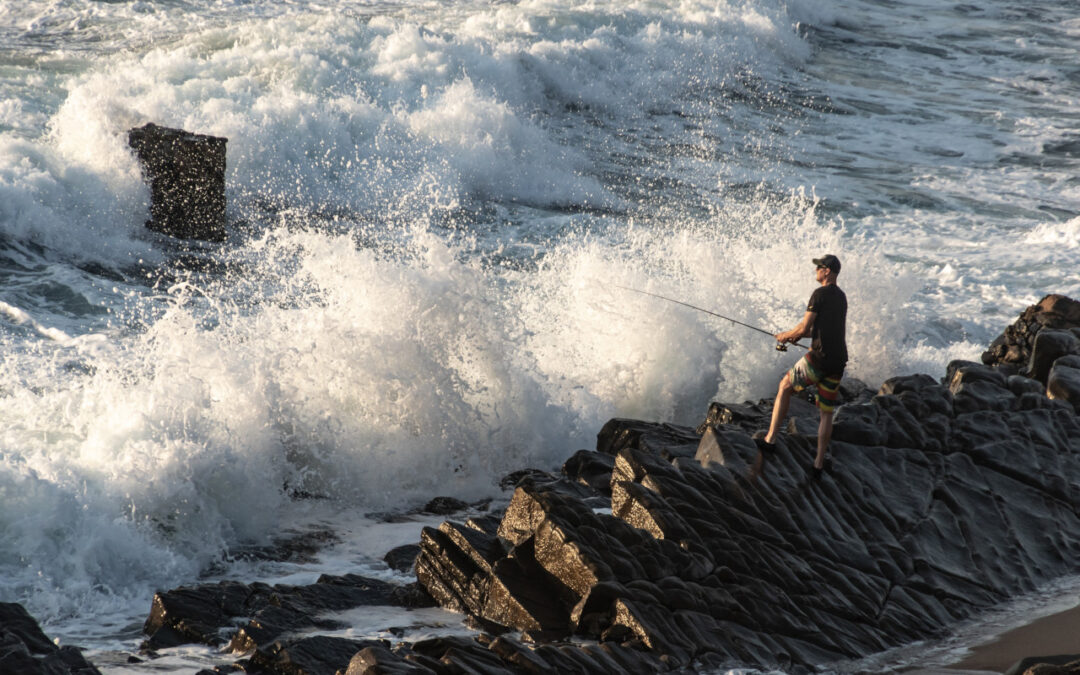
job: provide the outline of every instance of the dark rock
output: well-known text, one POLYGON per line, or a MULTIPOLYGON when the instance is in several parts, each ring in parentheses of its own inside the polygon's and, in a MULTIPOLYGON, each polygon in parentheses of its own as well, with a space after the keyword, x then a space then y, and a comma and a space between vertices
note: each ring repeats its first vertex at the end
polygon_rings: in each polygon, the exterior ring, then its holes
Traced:
POLYGON ((987 365, 1008 364, 1025 368, 1029 368, 1032 357, 1032 350, 1037 336, 1044 329, 1072 329, 1080 327, 1080 303, 1061 295, 1047 295, 1038 304, 1028 307, 1013 324, 1006 328, 1002 335, 994 340, 987 351, 982 356, 982 362, 987 365))
POLYGON ((839 388, 841 399, 841 404, 864 403, 871 399, 875 393, 866 383, 854 377, 846 376, 841 381, 839 388))
POLYGON ((232 617, 243 616, 250 605, 265 603, 269 596, 269 588, 264 585, 249 586, 239 582, 224 581, 218 584, 195 587, 184 587, 155 595, 152 601, 151 611, 143 630, 148 636, 141 649, 159 649, 192 642, 220 646, 225 641, 219 634, 219 630, 230 623, 232 617))
POLYGON ((411 664, 403 657, 382 646, 368 646, 356 653, 351 659, 343 675, 402 675, 418 673, 435 673, 435 671, 416 664, 411 664))
POLYGON ((586 450, 580 450, 565 462, 562 468, 562 473, 569 478, 589 487, 601 494, 610 496, 611 491, 610 487, 611 473, 614 463, 613 455, 586 450))
POLYGON ((287 632, 317 628, 334 628, 337 624, 319 617, 325 613, 369 605, 401 605, 407 602, 425 603, 423 596, 386 582, 350 574, 341 576, 324 575, 314 584, 302 586, 251 584, 229 581, 192 587, 185 587, 155 594, 149 616, 144 626, 147 637, 142 646, 143 650, 154 650, 189 643, 200 643, 218 647, 228 642, 232 651, 247 652, 273 642, 287 632))
POLYGON ((178 238, 223 241, 226 234, 225 172, 227 138, 193 134, 182 130, 163 127, 151 123, 129 131, 128 141, 140 160, 151 188, 151 220, 146 223, 149 228, 178 238))
POLYGON ((539 479, 541 480, 553 478, 552 474, 536 469, 525 469, 513 472, 503 477, 500 481, 500 487, 504 490, 514 489, 521 481, 539 479))
POLYGON ((355 654, 370 647, 387 647, 384 641, 364 640, 352 640, 323 636, 313 636, 277 642, 257 650, 250 659, 246 672, 256 672, 277 675, 333 675, 348 668, 355 654))
POLYGON ((948 387, 953 397, 953 410, 957 414, 982 410, 1001 411, 1011 410, 1016 403, 1016 398, 1008 385, 1008 379, 999 371, 991 367, 970 362, 954 362, 949 365, 948 387))
POLYGON ((411 570, 420 551, 420 546, 416 544, 409 544, 394 548, 384 556, 383 561, 392 569, 402 572, 407 572, 411 570))
POLYGON ((1055 361, 1049 372, 1047 386, 1047 394, 1050 399, 1063 401, 1071 405, 1074 411, 1080 414, 1080 356, 1073 355, 1060 358, 1055 361))
POLYGON ((707 468, 713 465, 722 466, 735 475, 747 475, 756 458, 758 451, 754 442, 743 433, 718 426, 710 426, 705 431, 693 458, 707 468))
POLYGON ((1045 384, 1052 366, 1057 360, 1064 356, 1080 354, 1080 339, 1069 330, 1051 329, 1043 329, 1035 338, 1032 349, 1030 362, 1027 369, 1027 375, 1045 384))
POLYGON ((747 432, 752 432, 757 429, 767 425, 771 412, 771 404, 766 402, 737 404, 727 404, 715 401, 710 404, 705 421, 695 430, 700 436, 710 427, 730 425, 747 432))
POLYGON ((443 496, 444 497, 437 497, 429 501, 422 510, 426 513, 437 515, 449 515, 469 508, 469 504, 456 498, 443 496))
POLYGON ((432 607, 439 605, 426 591, 417 581, 403 586, 394 588, 390 593, 389 604, 410 609, 432 607))
POLYGON ((100 675, 100 671, 85 659, 79 649, 72 646, 58 647, 44 633, 37 622, 20 603, 0 603, 0 672, 25 675, 100 675))
POLYGON ((693 457, 700 441, 700 434, 692 428, 662 423, 655 424, 633 420, 612 419, 602 428, 598 435, 597 452, 614 455, 621 449, 625 447, 648 450, 665 457, 681 456, 686 457, 693 457))

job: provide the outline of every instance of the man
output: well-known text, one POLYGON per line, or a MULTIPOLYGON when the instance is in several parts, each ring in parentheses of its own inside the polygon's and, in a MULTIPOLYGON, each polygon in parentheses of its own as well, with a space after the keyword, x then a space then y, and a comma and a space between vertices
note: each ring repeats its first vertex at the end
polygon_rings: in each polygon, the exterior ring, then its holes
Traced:
POLYGON ((811 349, 784 376, 780 382, 772 413, 770 428, 762 441, 766 450, 772 450, 780 427, 787 414, 791 394, 816 385, 816 404, 820 413, 817 443, 817 452, 813 465, 813 477, 819 477, 825 466, 826 454, 832 431, 833 413, 838 400, 838 387, 848 359, 845 332, 847 305, 846 294, 835 284, 842 265, 835 255, 829 254, 812 260, 816 267, 815 278, 819 286, 812 294, 804 317, 796 327, 775 336, 779 343, 793 343, 804 337, 811 337, 811 349))

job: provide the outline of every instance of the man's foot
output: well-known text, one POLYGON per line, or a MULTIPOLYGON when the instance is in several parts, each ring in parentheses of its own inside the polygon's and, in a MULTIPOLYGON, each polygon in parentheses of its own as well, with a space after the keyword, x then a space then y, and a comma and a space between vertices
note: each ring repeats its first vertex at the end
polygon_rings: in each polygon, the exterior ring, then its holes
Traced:
POLYGON ((827 456, 826 457, 822 467, 819 467, 812 465, 811 470, 811 479, 817 480, 821 478, 822 474, 832 472, 832 462, 831 457, 827 456))
POLYGON ((775 453, 776 449, 775 443, 766 442, 763 436, 759 437, 755 436, 754 439, 756 445, 759 451, 763 453, 770 454, 775 453))

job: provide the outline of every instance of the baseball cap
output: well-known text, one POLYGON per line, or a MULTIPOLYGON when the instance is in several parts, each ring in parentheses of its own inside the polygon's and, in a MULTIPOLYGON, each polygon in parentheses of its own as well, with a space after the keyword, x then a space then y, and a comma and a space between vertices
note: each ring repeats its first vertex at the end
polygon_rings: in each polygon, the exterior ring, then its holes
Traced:
POLYGON ((825 267, 838 274, 841 269, 841 264, 838 258, 835 255, 827 254, 822 257, 813 259, 812 262, 819 267, 825 267))

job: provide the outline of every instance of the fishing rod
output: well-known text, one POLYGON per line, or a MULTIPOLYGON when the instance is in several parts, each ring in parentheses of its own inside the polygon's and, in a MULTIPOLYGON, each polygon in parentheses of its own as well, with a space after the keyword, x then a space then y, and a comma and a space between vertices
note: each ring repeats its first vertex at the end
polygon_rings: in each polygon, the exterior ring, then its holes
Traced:
MULTIPOLYGON (((766 330, 720 314, 694 305, 661 295, 629 287, 613 284, 617 288, 653 297, 684 306, 731 322, 775 338, 776 335, 766 330)), ((775 347, 777 351, 787 351, 787 344, 778 341, 775 347)), ((790 343, 808 350, 809 348, 802 344, 795 342, 790 343)))

